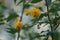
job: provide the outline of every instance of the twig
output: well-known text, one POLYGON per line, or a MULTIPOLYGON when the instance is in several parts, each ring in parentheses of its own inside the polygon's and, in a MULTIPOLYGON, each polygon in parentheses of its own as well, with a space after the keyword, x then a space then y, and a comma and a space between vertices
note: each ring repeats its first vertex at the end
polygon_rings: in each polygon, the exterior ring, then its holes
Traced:
POLYGON ((59 24, 58 23, 54 29, 55 30, 58 28, 59 24))
MULTIPOLYGON (((22 12, 20 17, 20 21, 22 21, 24 10, 25 0, 23 1, 23 5, 22 12)), ((17 40, 19 40, 20 34, 20 30, 18 30, 18 35, 17 40)))
MULTIPOLYGON (((49 12, 49 5, 45 5, 47 6, 47 14, 46 12, 49 22, 50 22, 51 32, 54 32, 53 31, 51 20, 49 14, 48 10, 49 12)), ((52 40, 53 40, 53 33, 52 33, 51 37, 52 35, 52 40)), ((47 3, 47 0, 44 1, 47 3)))
POLYGON ((48 9, 49 11, 49 7, 47 5, 47 13, 46 13, 48 17, 48 19, 50 23, 51 30, 52 30, 52 26, 49 14, 48 9))

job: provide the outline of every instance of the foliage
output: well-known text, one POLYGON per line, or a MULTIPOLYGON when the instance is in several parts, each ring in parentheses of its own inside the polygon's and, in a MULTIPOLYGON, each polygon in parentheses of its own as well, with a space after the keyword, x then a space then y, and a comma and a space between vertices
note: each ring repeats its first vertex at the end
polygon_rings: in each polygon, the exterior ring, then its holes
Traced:
POLYGON ((37 3, 43 0, 32 0, 31 3, 37 3))
MULTIPOLYGON (((37 17, 35 17, 34 18, 32 17, 31 22, 32 22, 32 25, 28 25, 28 26, 27 25, 24 25, 22 27, 22 29, 26 31, 32 28, 34 25, 36 25, 38 22, 40 26, 42 23, 47 23, 47 24, 50 24, 51 31, 49 32, 49 31, 47 31, 48 33, 46 35, 40 35, 40 34, 34 33, 35 36, 34 37, 32 37, 32 34, 29 33, 30 40, 33 40, 34 38, 38 38, 44 36, 47 37, 46 39, 48 38, 49 35, 51 35, 52 36, 53 40, 58 40, 59 35, 58 32, 56 32, 56 30, 58 27, 60 23, 59 19, 60 20, 60 17, 58 13, 58 11, 60 11, 60 1, 54 1, 54 2, 51 2, 51 0, 45 0, 45 4, 47 8, 47 12, 41 13, 41 15, 37 17), (46 20, 42 21, 43 19, 42 19, 43 17, 47 17, 47 19, 46 20), (40 23, 39 21, 41 21, 40 23), (47 20, 47 19, 49 19, 47 20), (27 26, 27 27, 26 26, 27 26), (56 32, 56 33, 55 32, 56 32), (48 35, 47 35, 48 34, 48 35), (53 35, 52 35, 53 34, 53 35)), ((7 22, 9 22, 14 19, 15 21, 16 17, 20 17, 21 18, 20 21, 22 21, 23 14, 25 9, 27 8, 28 10, 32 5, 29 5, 29 3, 38 3, 38 2, 41 2, 42 0, 32 0, 31 2, 29 2, 26 4, 26 0, 20 0, 17 5, 19 5, 20 3, 23 3, 22 13, 21 16, 19 16, 16 12, 14 12, 14 10, 13 10, 9 12, 9 16, 7 18, 4 18, 4 16, 3 13, 6 8, 5 6, 0 5, 0 21, 1 23, 0 23, 1 26, 2 24, 6 24, 3 22, 5 19, 7 22)), ((18 32, 18 39, 19 39, 19 33, 21 33, 19 32, 20 30, 16 30, 14 27, 7 28, 8 31, 7 32, 12 34, 15 34, 16 32, 18 32)), ((14 0, 15 4, 17 0, 14 0)), ((45 31, 42 31, 41 33, 44 33, 45 31)), ((42 9, 40 7, 37 8, 42 9)), ((43 12, 43 10, 41 10, 43 12)), ((36 15, 35 15, 36 16, 36 15)), ((8 24, 9 25, 9 24, 8 24)))
POLYGON ((19 16, 15 13, 10 13, 7 19, 7 21, 11 21, 11 20, 16 18, 17 17, 19 16))
POLYGON ((12 34, 14 34, 19 30, 17 30, 14 28, 8 28, 6 29, 10 29, 6 31, 10 33, 12 34))

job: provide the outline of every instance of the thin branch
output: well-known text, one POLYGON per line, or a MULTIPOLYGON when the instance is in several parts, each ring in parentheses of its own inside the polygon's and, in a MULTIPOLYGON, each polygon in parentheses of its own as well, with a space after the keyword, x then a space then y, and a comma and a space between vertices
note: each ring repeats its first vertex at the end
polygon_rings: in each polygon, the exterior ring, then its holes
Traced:
POLYGON ((48 9, 49 11, 49 7, 47 5, 47 13, 46 13, 48 17, 48 19, 50 23, 51 30, 52 30, 52 26, 49 14, 48 9))
MULTIPOLYGON (((25 0, 23 1, 23 5, 22 12, 20 17, 20 21, 22 21, 24 10, 25 0)), ((18 30, 18 35, 17 40, 19 40, 20 34, 20 30, 18 30)))
POLYGON ((23 4, 22 13, 20 17, 20 21, 22 21, 24 11, 25 1, 25 0, 23 2, 23 4))
POLYGON ((58 28, 59 24, 58 23, 54 29, 55 30, 58 28))
MULTIPOLYGON (((49 12, 48 12, 49 11, 49 5, 48 4, 46 5, 47 6, 47 13, 46 12, 48 19, 50 23, 50 27, 51 27, 51 32, 53 32, 52 23, 49 15, 49 12)), ((53 38, 53 33, 52 33, 52 35, 51 34, 52 38, 53 38)), ((46 4, 48 0, 45 0, 46 4)), ((53 39, 52 40, 53 40, 53 39)))

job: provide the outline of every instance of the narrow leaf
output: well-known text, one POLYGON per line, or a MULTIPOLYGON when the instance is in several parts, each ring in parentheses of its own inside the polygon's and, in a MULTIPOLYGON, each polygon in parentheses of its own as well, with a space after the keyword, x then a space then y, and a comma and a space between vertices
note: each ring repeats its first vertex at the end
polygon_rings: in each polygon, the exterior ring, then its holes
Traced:
POLYGON ((18 2, 17 6, 18 5, 24 1, 25 0, 21 0, 20 2, 18 2))
POLYGON ((43 0, 32 0, 31 4, 32 3, 37 3, 43 0))
POLYGON ((16 18, 18 15, 15 13, 13 13, 9 15, 7 19, 7 21, 9 21, 16 18))
POLYGON ((14 2, 15 4, 17 0, 14 0, 14 2))

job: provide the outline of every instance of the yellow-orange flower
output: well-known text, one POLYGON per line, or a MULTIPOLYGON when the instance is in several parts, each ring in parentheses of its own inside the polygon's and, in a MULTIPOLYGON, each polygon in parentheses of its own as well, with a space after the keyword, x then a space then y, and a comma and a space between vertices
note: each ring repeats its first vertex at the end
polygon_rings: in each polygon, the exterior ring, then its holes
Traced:
POLYGON ((28 9, 26 9, 25 14, 27 17, 30 13, 30 10, 28 9))
POLYGON ((31 12, 33 13, 31 13, 32 17, 39 17, 41 12, 40 13, 40 9, 37 8, 33 8, 31 12))
POLYGON ((17 21, 15 25, 16 25, 16 29, 19 30, 21 29, 23 24, 22 23, 21 21, 17 21))

